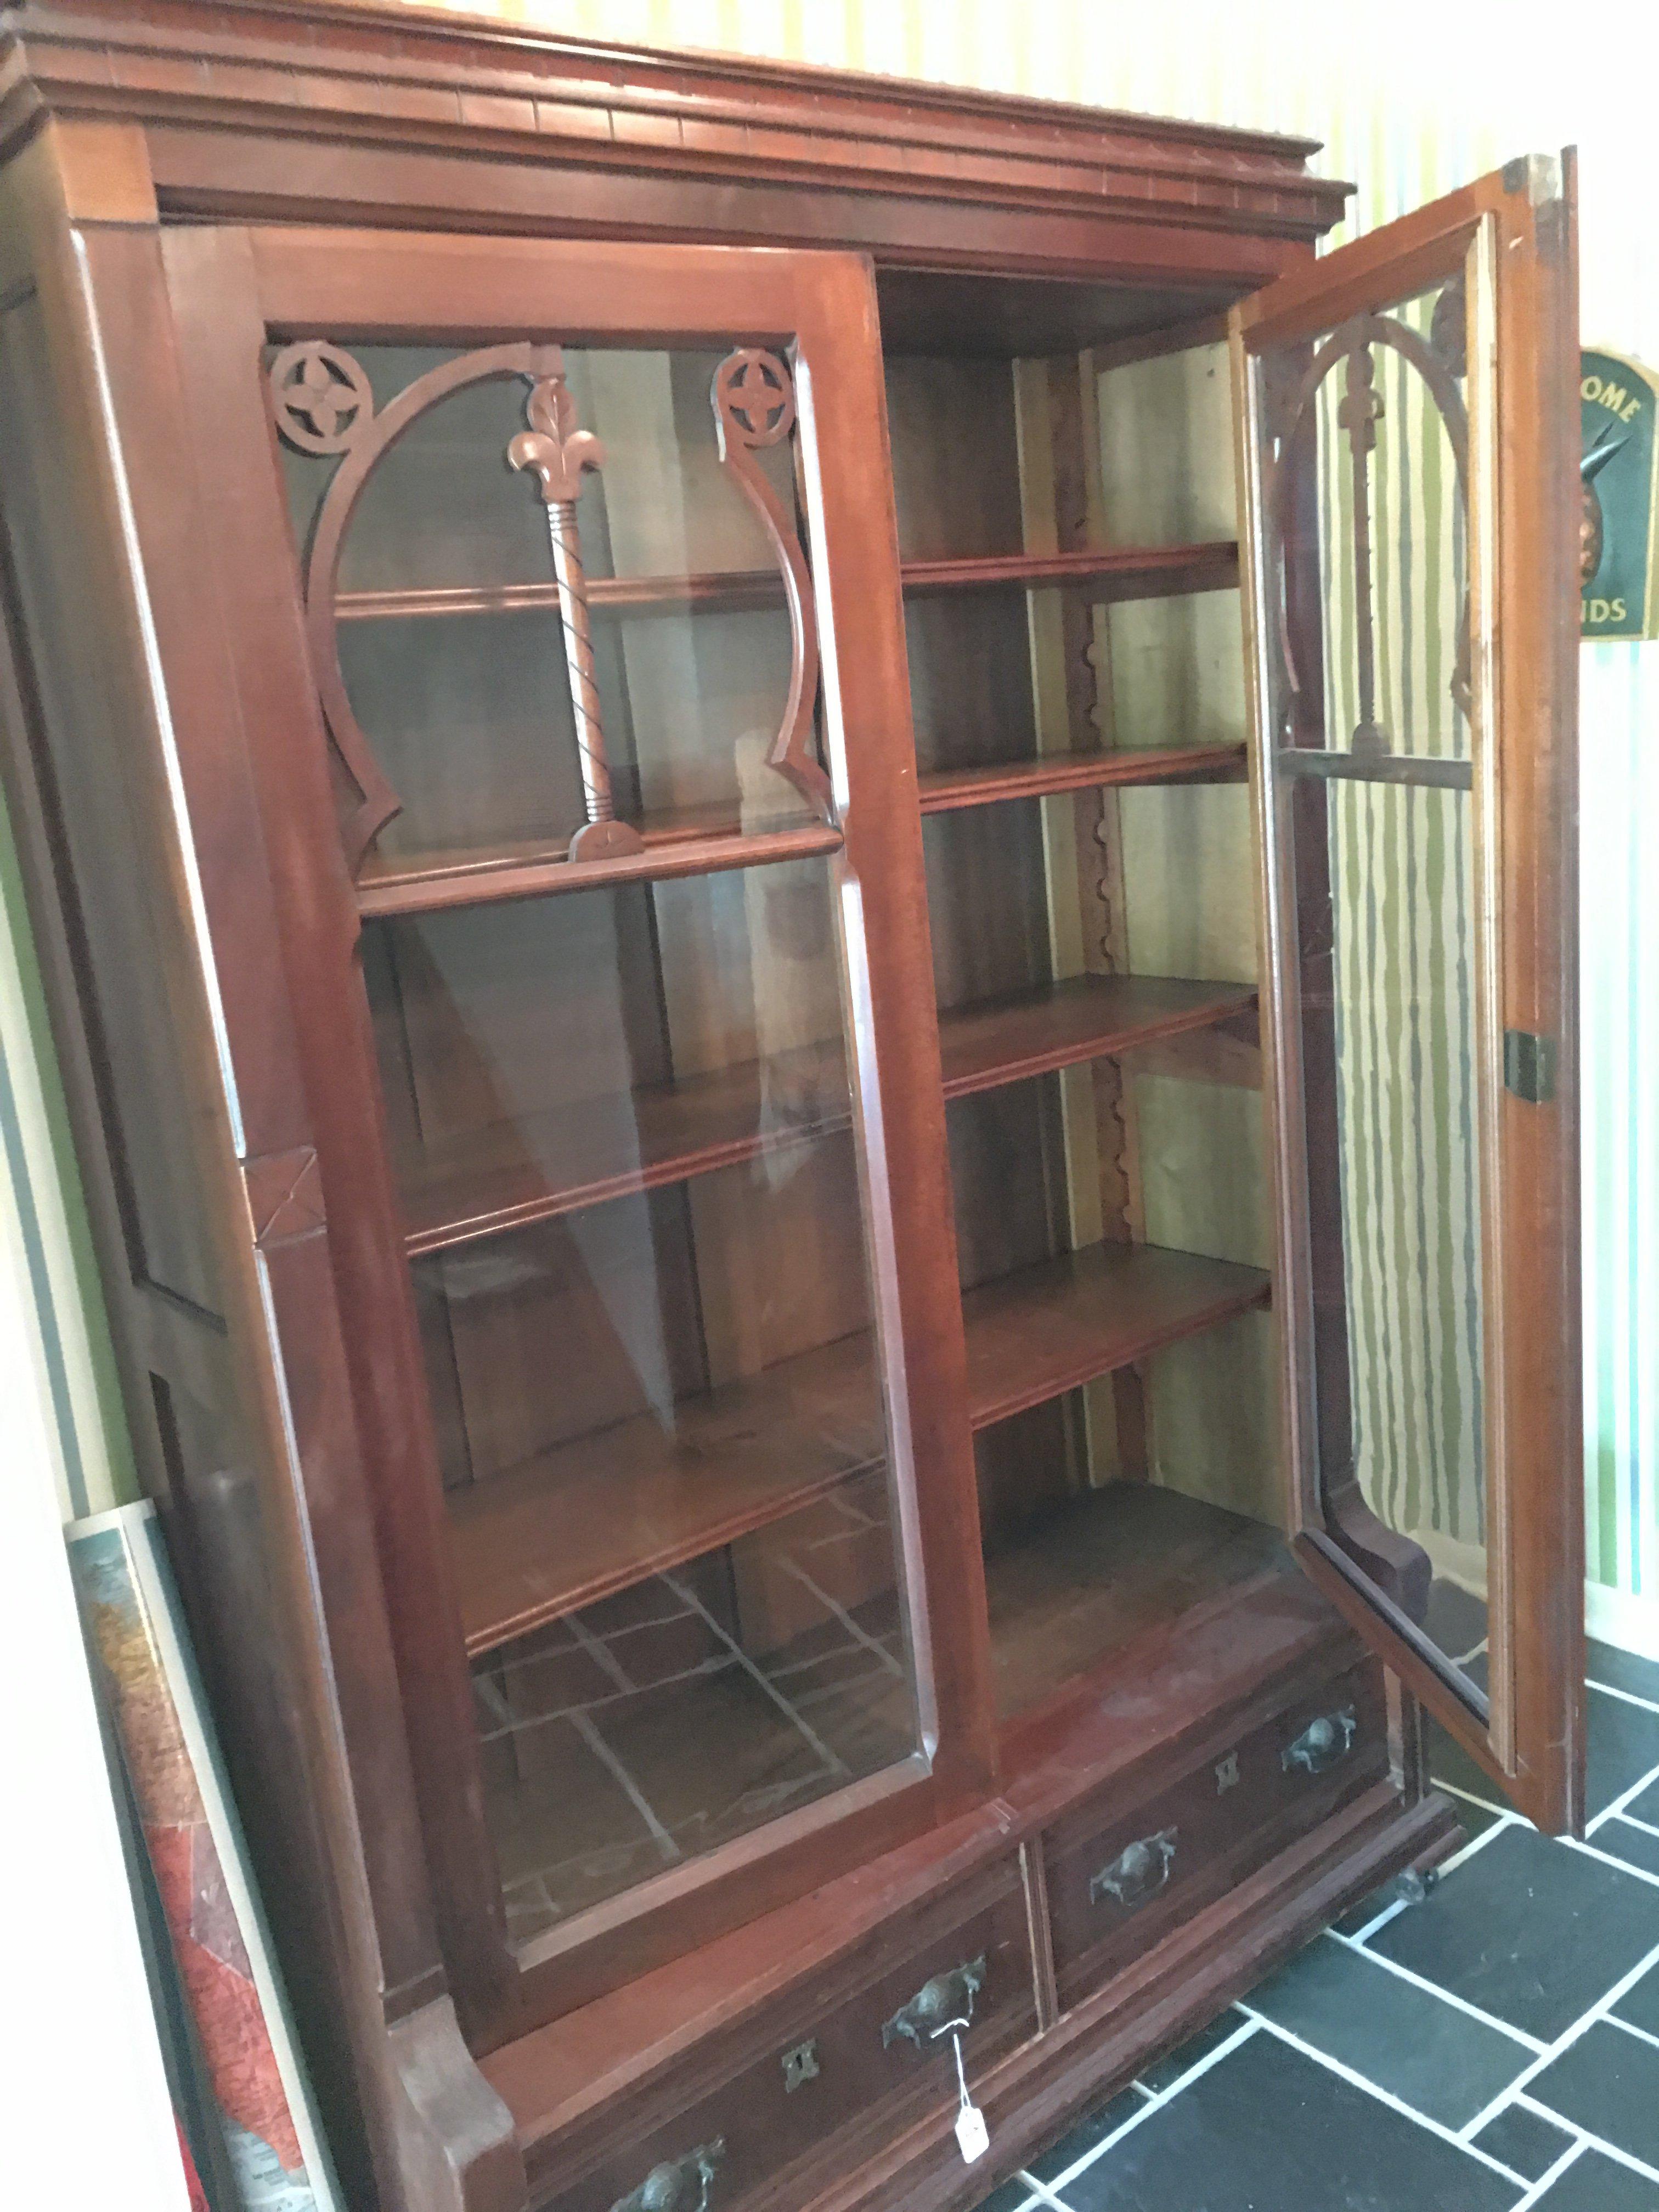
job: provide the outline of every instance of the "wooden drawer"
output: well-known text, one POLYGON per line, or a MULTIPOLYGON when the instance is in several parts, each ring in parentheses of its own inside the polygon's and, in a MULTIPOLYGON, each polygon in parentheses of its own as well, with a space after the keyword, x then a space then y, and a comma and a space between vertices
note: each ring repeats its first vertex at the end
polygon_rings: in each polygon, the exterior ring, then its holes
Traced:
POLYGON ((1180 1921, 1212 1900, 1336 1808, 1387 1774, 1389 1765, 1386 1699, 1382 1669, 1369 1659, 1301 1695, 1265 1719, 1245 1723, 1235 1742, 1211 1742, 1204 1758, 1164 1784, 1153 1776, 1136 1803, 1126 1806, 1123 1784, 1100 1792, 1046 1832, 1043 1849, 1055 1972, 1063 2008, 1180 1921))
MULTIPOLYGON (((532 2173, 533 2201, 550 2212, 638 2212, 637 2191, 656 2167, 686 2162, 685 2212, 702 2203, 696 2154, 709 2153, 708 2212, 775 2201, 793 2209, 801 2200, 793 2185, 780 2194, 781 2177, 804 2162, 809 2166, 832 2136, 861 2121, 890 2132, 906 2104, 921 2110, 955 2100, 955 2073, 949 2035, 929 2041, 924 2007, 920 2043, 904 2033, 903 2009, 931 1984, 933 1999, 955 1997, 963 1984, 945 1979, 966 1966, 978 1981, 963 2046, 969 2078, 1036 2033, 1036 2002, 1024 1885, 1017 1862, 1004 1861, 963 1886, 964 1895, 890 1926, 850 1960, 821 1969, 731 2033, 701 2042, 688 2063, 608 2118, 599 2154, 575 2180, 557 2142, 549 2145, 542 2174, 532 2173)), ((663 2181, 647 2203, 678 2210, 682 2201, 663 2181)))

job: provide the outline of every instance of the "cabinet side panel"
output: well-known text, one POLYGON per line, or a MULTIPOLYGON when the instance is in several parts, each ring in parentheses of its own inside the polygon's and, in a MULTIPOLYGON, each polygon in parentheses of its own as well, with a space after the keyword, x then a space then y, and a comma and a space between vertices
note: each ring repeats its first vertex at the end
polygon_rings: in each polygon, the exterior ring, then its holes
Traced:
POLYGON ((155 841, 137 780, 148 711, 116 650, 99 580, 101 552, 67 493, 73 476, 43 309, 32 294, 0 313, 0 688, 6 732, 5 779, 102 1271, 140 1478, 161 1504, 303 2043, 349 2201, 374 2202, 339 1975, 340 1942, 298 1728, 298 1705, 248 1426, 239 1392, 223 1267, 216 1248, 212 1160, 228 1161, 224 1125, 188 1072, 201 1063, 200 1024, 162 869, 148 866, 155 841))

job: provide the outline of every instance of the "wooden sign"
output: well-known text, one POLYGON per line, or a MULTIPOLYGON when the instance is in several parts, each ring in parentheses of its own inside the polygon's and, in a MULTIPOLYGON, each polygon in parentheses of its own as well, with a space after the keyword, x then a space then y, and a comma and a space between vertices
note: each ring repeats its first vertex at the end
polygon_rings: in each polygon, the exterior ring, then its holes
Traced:
POLYGON ((1582 635, 1587 640, 1637 640, 1659 635, 1659 543, 1655 539, 1659 495, 1659 374, 1626 357, 1601 349, 1581 353, 1582 495, 1581 545, 1582 635))

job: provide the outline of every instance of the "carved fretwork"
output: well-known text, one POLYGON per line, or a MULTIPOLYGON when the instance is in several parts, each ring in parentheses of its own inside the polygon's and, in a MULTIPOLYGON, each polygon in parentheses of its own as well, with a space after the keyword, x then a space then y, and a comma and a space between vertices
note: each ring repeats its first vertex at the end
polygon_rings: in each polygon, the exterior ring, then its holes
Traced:
POLYGON ((725 358, 715 373, 711 392, 721 462, 757 516, 781 571, 790 617, 792 641, 790 685, 781 720, 767 761, 802 793, 828 823, 836 820, 830 782, 813 750, 812 735, 818 676, 818 651, 812 581, 795 526, 755 457, 760 450, 780 444, 791 435, 797 421, 794 383, 788 366, 778 353, 741 347, 725 358))
MULTIPOLYGON (((1273 457, 1267 472, 1267 542, 1279 574, 1276 616, 1285 688, 1276 723, 1279 743, 1304 745, 1326 742, 1322 714, 1310 714, 1309 702, 1321 687, 1299 647, 1285 582, 1287 533, 1291 526, 1289 486, 1300 469, 1311 465, 1319 387, 1340 364, 1346 368, 1344 395, 1337 409, 1337 422, 1347 435, 1352 490, 1358 718, 1350 740, 1355 754, 1376 756, 1392 750, 1376 714, 1375 612, 1372 576, 1374 522, 1370 483, 1371 459, 1384 404, 1376 387, 1375 348, 1384 345, 1399 353, 1422 377, 1452 447, 1462 512, 1468 513, 1468 423, 1448 333, 1449 286, 1436 304, 1432 343, 1396 318, 1363 313, 1341 325, 1319 346, 1294 387, 1272 379, 1266 388, 1273 457)), ((1449 689, 1455 706, 1466 717, 1470 712, 1471 648, 1468 592, 1460 613, 1456 655, 1449 689)))

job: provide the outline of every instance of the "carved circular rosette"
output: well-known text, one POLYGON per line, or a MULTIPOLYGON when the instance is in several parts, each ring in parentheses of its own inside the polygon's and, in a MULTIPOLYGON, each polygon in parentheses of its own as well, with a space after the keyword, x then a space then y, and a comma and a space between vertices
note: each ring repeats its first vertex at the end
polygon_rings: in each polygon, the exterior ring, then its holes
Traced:
POLYGON ((290 344, 276 355, 267 374, 273 416, 281 436, 297 449, 315 456, 344 453, 374 417, 374 398, 368 375, 350 353, 324 340, 313 338, 290 344))
POLYGON ((787 367, 778 355, 759 349, 742 348, 729 355, 716 372, 713 397, 718 417, 728 433, 734 430, 743 444, 750 447, 771 447, 785 440, 795 426, 796 412, 793 382, 787 367))

